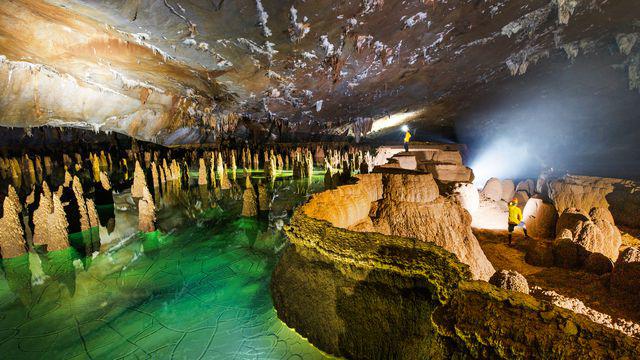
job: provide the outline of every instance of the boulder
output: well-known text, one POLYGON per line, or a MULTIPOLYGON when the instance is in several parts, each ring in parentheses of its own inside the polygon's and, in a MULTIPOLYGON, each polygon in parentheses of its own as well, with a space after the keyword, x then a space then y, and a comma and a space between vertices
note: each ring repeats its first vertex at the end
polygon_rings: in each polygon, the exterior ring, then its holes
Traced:
POLYGON ((629 247, 622 252, 615 264, 611 277, 611 283, 612 287, 622 290, 635 295, 640 296, 640 248, 636 247, 629 247))
POLYGON ((552 204, 544 203, 542 199, 538 198, 533 198, 527 201, 523 211, 523 218, 527 227, 529 235, 535 238, 552 238, 555 236, 556 224, 558 217, 556 209, 552 204))
POLYGON ((612 272, 614 265, 613 261, 609 258, 602 254, 598 253, 592 253, 591 252, 584 263, 584 269, 588 272, 598 275, 601 275, 612 272))
POLYGON ((569 208, 564 210, 559 217, 556 226, 556 234, 561 234, 565 229, 570 231, 575 228, 578 224, 582 222, 589 221, 590 219, 589 215, 582 211, 578 209, 573 208, 569 208))
POLYGON ((587 266, 596 273, 600 273, 610 266, 596 256, 590 256, 594 253, 598 253, 609 258, 612 262, 617 259, 620 246, 622 242, 620 231, 609 221, 613 219, 607 209, 595 208, 591 210, 592 217, 577 209, 569 208, 564 211, 560 217, 556 227, 557 239, 562 241, 557 241, 558 251, 556 263, 570 267, 587 266), (566 241, 574 243, 575 249, 567 250, 571 247, 566 241), (572 254, 566 259, 561 258, 567 256, 567 251, 572 254), (577 260, 573 257, 577 251, 577 260))
POLYGON ((512 200, 515 194, 515 186, 513 181, 508 179, 506 180, 502 180, 501 182, 502 190, 501 199, 506 202, 508 202, 512 200))
POLYGON ((528 179, 522 181, 517 184, 516 188, 516 192, 518 192, 523 191, 527 193, 529 197, 532 197, 536 192, 536 188, 535 183, 532 179, 528 179))
POLYGON ((530 198, 530 197, 527 192, 523 191, 518 191, 512 196, 518 200, 518 207, 522 208, 523 210, 530 198))
POLYGON ((525 277, 521 274, 516 271, 508 270, 501 270, 495 272, 493 276, 489 279, 489 283, 496 286, 507 290, 520 292, 525 294, 529 294, 529 288, 528 283, 525 277))
POLYGON ((490 199, 494 201, 501 201, 503 192, 502 189, 502 183, 499 179, 495 178, 490 178, 486 183, 481 193, 481 194, 490 199))

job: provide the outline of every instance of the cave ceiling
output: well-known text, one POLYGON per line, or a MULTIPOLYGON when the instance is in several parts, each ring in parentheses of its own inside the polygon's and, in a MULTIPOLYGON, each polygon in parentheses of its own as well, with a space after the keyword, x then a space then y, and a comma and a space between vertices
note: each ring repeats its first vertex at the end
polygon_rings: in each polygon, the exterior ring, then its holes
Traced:
POLYGON ((426 127, 452 128, 460 110, 478 102, 491 87, 524 75, 532 68, 571 63, 579 56, 607 57, 603 66, 612 67, 627 91, 637 91, 640 86, 640 2, 633 0, 394 1, 390 0, 338 1, 216 0, 51 0, 13 1, 0 1, 0 125, 16 127, 68 126, 119 132, 164 144, 194 143, 219 139, 226 136, 262 132, 276 140, 288 133, 320 137, 366 134, 397 122, 414 121, 426 127))

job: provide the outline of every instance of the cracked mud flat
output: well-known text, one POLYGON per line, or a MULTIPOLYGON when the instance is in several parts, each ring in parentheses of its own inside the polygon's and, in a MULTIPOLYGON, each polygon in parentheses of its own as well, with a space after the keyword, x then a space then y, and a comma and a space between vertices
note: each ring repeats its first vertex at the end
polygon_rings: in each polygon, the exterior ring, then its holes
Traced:
MULTIPOLYGON (((208 220, 183 225, 174 230, 135 235, 119 246, 119 238, 96 256, 82 256, 73 248, 44 255, 31 254, 3 261, 0 279, 0 353, 4 359, 119 359, 148 358, 169 359, 286 359, 293 358, 316 359, 327 357, 279 320, 273 307, 269 290, 271 272, 276 263, 282 239, 279 231, 269 225, 269 220, 240 218, 237 200, 226 199, 221 206, 227 210, 223 214, 208 220)), ((305 187, 294 181, 285 181, 279 185, 272 208, 279 211, 302 201, 308 192, 321 190, 322 186, 315 178, 314 183, 305 187)), ((116 211, 116 222, 125 223, 130 212, 116 211)), ((169 214, 158 218, 175 218, 179 211, 164 209, 169 214)))

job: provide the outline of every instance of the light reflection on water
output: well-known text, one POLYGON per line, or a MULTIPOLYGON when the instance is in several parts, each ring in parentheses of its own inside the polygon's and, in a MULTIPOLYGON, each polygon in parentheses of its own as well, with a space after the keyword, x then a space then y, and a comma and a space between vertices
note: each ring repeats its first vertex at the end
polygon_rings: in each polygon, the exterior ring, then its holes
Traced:
POLYGON ((115 224, 70 236, 71 248, 46 254, 31 253, 18 258, 3 260, 0 281, 0 354, 7 359, 27 358, 72 359, 164 358, 191 359, 207 358, 240 359, 322 358, 326 357, 277 318, 269 293, 270 275, 285 240, 279 230, 295 206, 312 193, 323 189, 321 175, 310 180, 281 179, 270 185, 271 211, 256 218, 240 218, 244 179, 239 177, 233 190, 217 191, 193 187, 188 190, 170 189, 156 195, 158 232, 137 234, 137 214, 129 195, 116 195, 114 208, 98 209, 115 215, 115 224))

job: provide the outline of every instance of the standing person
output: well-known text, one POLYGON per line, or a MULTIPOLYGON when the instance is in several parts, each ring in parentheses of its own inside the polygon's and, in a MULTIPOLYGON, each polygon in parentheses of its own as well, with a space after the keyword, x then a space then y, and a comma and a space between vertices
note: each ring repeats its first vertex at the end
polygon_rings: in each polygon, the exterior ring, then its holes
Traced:
POLYGON ((524 230, 525 237, 528 237, 526 226, 523 220, 522 210, 517 206, 518 202, 517 198, 513 198, 511 202, 509 202, 508 213, 509 213, 508 218, 508 228, 509 236, 508 234, 509 241, 509 245, 513 244, 512 243, 512 234, 515 228, 516 227, 520 227, 524 230))
POLYGON ((405 131, 404 140, 404 146, 405 152, 408 152, 409 150, 409 145, 410 139, 412 136, 412 135, 408 127, 404 125, 403 130, 405 131))

